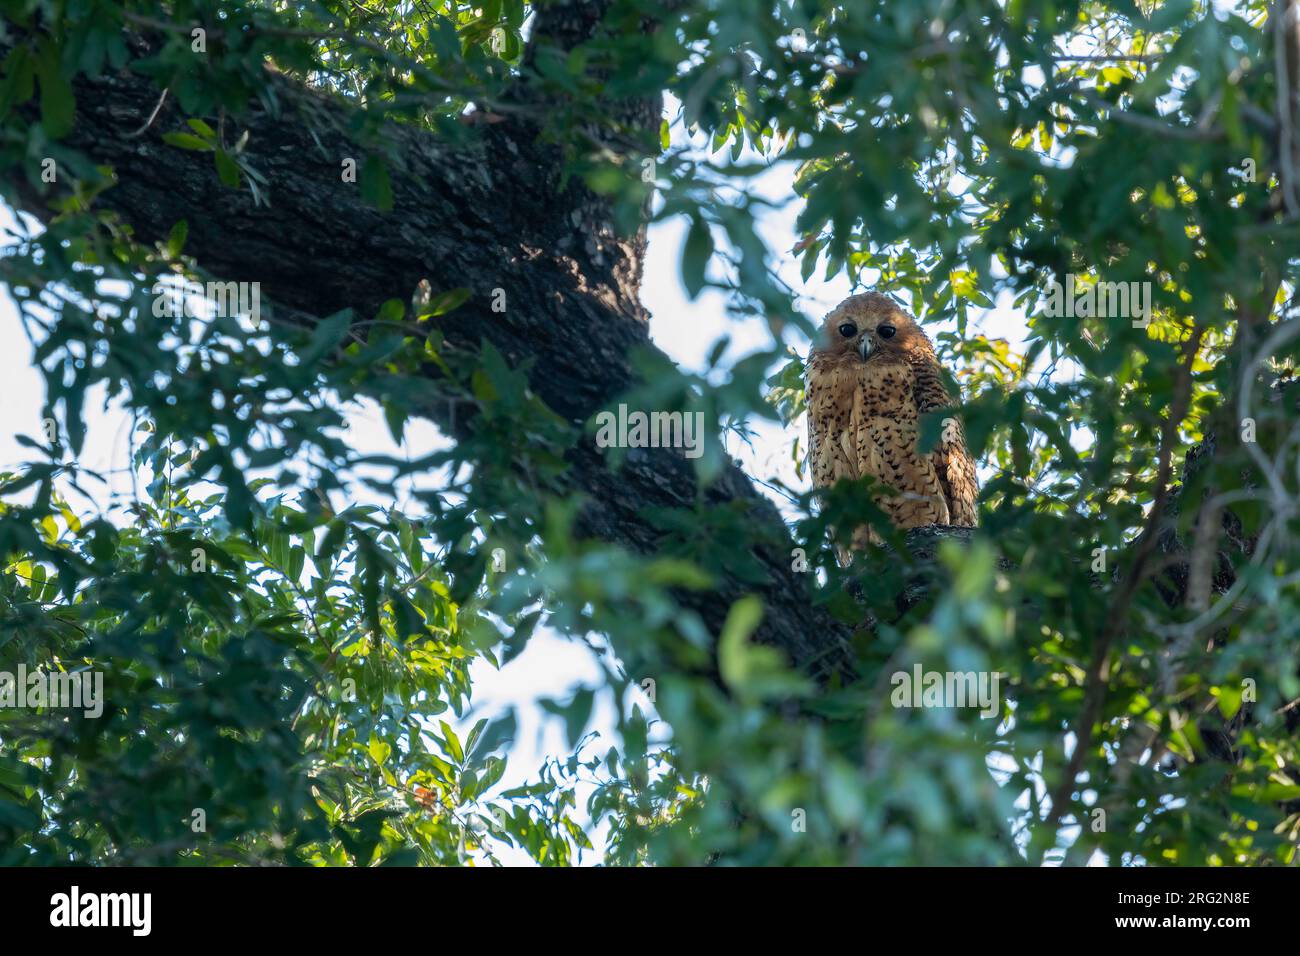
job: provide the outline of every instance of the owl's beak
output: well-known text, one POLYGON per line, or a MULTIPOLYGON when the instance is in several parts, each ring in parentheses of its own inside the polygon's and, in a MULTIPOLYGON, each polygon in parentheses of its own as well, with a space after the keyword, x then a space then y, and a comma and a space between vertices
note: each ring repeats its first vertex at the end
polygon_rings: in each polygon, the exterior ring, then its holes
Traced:
POLYGON ((871 339, 869 335, 863 334, 859 343, 858 349, 863 360, 866 361, 871 353, 873 347, 871 339))

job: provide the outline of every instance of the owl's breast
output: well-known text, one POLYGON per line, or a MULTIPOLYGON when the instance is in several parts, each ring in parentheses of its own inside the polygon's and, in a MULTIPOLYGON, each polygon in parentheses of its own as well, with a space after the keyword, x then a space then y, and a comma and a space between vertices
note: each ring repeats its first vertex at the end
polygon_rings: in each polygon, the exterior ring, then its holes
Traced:
POLYGON ((827 360, 817 356, 807 366, 807 396, 810 409, 816 416, 834 427, 843 428, 867 418, 880 417, 903 423, 915 423, 918 416, 912 385, 912 374, 909 366, 900 361, 859 361, 827 360))
POLYGON ((917 408, 913 394, 911 369, 903 362, 868 361, 857 366, 858 372, 856 386, 860 406, 866 416, 887 418, 904 423, 916 423, 918 416, 917 408))

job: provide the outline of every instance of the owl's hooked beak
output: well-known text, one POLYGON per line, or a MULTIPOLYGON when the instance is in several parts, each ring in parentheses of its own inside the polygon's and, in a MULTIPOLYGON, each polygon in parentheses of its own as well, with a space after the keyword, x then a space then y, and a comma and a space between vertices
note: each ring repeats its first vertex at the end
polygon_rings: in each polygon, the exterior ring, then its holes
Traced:
POLYGON ((873 346, 870 335, 864 332, 859 342, 858 350, 863 360, 866 361, 872 352, 873 346))

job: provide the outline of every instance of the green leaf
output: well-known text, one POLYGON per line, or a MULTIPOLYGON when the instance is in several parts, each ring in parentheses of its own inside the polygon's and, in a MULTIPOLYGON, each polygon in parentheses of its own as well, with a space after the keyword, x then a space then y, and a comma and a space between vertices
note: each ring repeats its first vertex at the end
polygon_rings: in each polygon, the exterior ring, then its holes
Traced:
POLYGON ((7 116, 14 106, 28 101, 35 91, 36 64, 28 46, 21 44, 16 44, 0 66, 0 118, 7 116))
POLYGON ((232 156, 223 149, 217 148, 214 154, 215 163, 219 178, 222 184, 229 188, 238 188, 241 181, 240 171, 237 163, 232 156))
POLYGON ((400 322, 405 316, 406 307, 400 299, 390 298, 382 304, 376 316, 376 321, 383 323, 393 323, 400 322))
POLYGON ((179 257, 182 251, 188 235, 188 222, 182 218, 174 225, 169 234, 167 245, 167 251, 170 258, 175 259, 179 257))
POLYGON ((714 246, 709 226, 701 216, 693 217, 684 246, 681 264, 682 281, 691 298, 696 298, 705 285, 707 265, 713 254, 714 246))
POLYGON ((566 727, 566 733, 571 747, 576 746, 590 718, 594 703, 594 691, 585 687, 579 689, 569 704, 564 707, 563 711, 566 727))
POLYGON ((162 140, 169 145, 192 151, 212 151, 214 147, 212 143, 192 134, 183 132, 170 132, 162 135, 162 140))
POLYGON ((40 84, 40 99, 42 122, 46 132, 52 139, 59 139, 71 132, 75 122, 75 99, 70 79, 61 71, 60 52, 51 42, 44 42, 37 65, 40 84))
POLYGON ((449 754, 457 764, 464 763, 465 755, 460 741, 452 729, 445 721, 441 721, 440 724, 448 749, 449 754))
POLYGON ((462 287, 443 292, 436 296, 425 306, 421 308, 418 317, 421 320, 446 314, 460 307, 471 297, 471 289, 462 287))
POLYGON ((372 154, 366 158, 360 179, 362 197, 384 213, 393 209, 393 195, 387 166, 383 157, 378 154, 372 154))
POLYGON ((312 332, 310 341, 306 347, 299 352, 300 362, 307 367, 312 367, 341 344, 351 327, 353 320, 353 313, 351 309, 346 309, 328 316, 319 323, 312 332))

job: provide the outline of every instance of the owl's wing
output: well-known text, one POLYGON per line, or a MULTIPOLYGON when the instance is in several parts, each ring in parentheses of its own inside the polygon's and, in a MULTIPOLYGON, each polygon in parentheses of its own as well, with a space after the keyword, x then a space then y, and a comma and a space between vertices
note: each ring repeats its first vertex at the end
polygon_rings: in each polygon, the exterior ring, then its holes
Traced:
POLYGON ((876 417, 867 422, 866 434, 859 444, 863 451, 860 459, 887 485, 891 486, 897 494, 877 499, 877 503, 890 517, 895 527, 910 528, 933 524, 950 524, 950 518, 947 494, 932 456, 921 456, 917 450, 917 428, 914 422, 903 423, 886 417, 876 417))
MULTIPOLYGON (((976 499, 978 492, 975 464, 968 451, 961 422, 956 416, 944 420, 940 440, 930 454, 948 505, 950 523, 955 526, 975 527, 977 522, 976 499)), ((933 359, 914 365, 914 395, 919 412, 924 413, 954 407, 956 403, 949 394, 943 382, 937 363, 933 359)))
POLYGON ((853 408, 845 405, 830 386, 829 377, 834 373, 814 357, 808 364, 805 379, 809 449, 808 458, 812 484, 817 488, 829 487, 842 478, 854 479, 861 476, 851 434, 853 427, 853 408))
POLYGON ((975 464, 967 449, 960 421, 954 418, 945 423, 945 430, 954 432, 942 439, 931 455, 948 503, 951 524, 963 527, 975 527, 977 523, 976 501, 978 490, 975 464))

